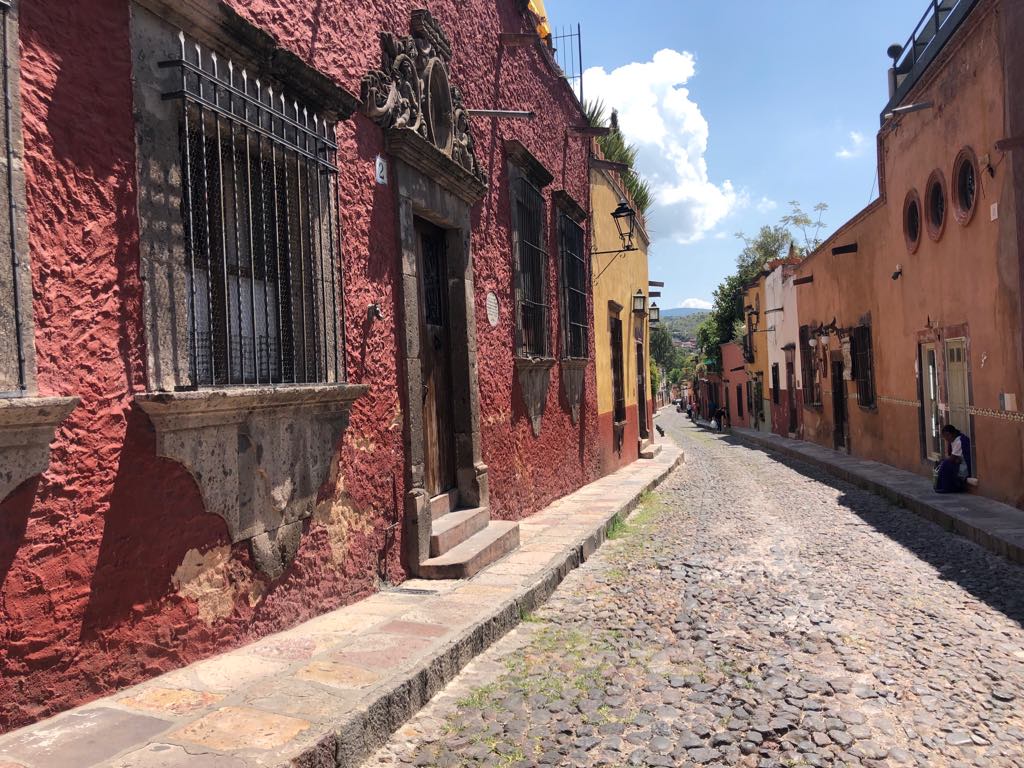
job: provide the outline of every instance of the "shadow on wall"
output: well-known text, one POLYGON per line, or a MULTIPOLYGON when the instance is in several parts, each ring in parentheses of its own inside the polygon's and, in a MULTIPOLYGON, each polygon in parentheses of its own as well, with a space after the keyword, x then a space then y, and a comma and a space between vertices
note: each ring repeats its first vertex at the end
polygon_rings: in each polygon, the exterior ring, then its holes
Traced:
POLYGON ((41 480, 37 476, 22 483, 0 503, 0 609, 3 608, 2 598, 6 579, 22 545, 28 522, 41 480))
POLYGON ((147 613, 161 611, 160 603, 172 592, 172 577, 190 549, 203 551, 230 544, 224 521, 220 517, 205 512, 201 495, 192 476, 179 463, 155 457, 155 433, 148 418, 135 408, 128 412, 125 438, 110 505, 105 515, 102 540, 81 633, 83 642, 90 640, 138 612, 147 613))
POLYGON ((848 508, 875 529, 933 567, 941 579, 952 582, 1012 620, 1024 625, 1024 570, 962 537, 922 518, 910 511, 890 504, 874 493, 857 488, 807 464, 751 446, 727 434, 720 439, 732 445, 763 453, 778 463, 806 477, 841 492, 837 502, 848 508), (885 508, 879 511, 879 500, 885 502, 885 508))

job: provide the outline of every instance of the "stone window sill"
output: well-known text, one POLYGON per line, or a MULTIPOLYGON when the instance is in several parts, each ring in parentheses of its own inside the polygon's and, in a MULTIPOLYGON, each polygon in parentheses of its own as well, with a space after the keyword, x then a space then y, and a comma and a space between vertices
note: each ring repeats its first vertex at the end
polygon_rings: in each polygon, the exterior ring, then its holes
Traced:
POLYGON ((248 541, 257 568, 272 579, 282 574, 297 552, 302 530, 302 521, 312 515, 319 489, 328 476, 352 403, 369 389, 365 385, 319 384, 272 387, 246 387, 175 392, 156 392, 137 395, 134 400, 149 417, 155 429, 157 455, 179 462, 196 479, 206 511, 224 518, 232 543, 248 541))
POLYGON ((586 371, 590 361, 586 358, 562 358, 561 363, 561 376, 562 386, 570 411, 573 424, 578 424, 581 410, 586 371))
POLYGON ((4 498, 26 480, 45 471, 49 463, 49 449, 56 427, 72 412, 79 402, 78 397, 20 397, 0 400, 0 499, 4 498))
POLYGON ((527 413, 535 436, 539 437, 541 430, 541 423, 546 404, 550 379, 550 372, 556 363, 555 358, 543 357, 523 357, 517 356, 514 361, 527 413))

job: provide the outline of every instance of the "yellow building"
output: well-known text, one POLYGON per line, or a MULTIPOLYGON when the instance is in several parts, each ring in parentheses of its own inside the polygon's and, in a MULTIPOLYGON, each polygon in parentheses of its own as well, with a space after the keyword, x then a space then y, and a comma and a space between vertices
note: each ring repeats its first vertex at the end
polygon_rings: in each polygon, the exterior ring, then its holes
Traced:
POLYGON ((771 432, 771 413, 768 342, 768 323, 767 312, 768 308, 765 304, 765 289, 766 273, 762 273, 745 287, 743 295, 743 306, 746 329, 743 345, 744 358, 748 375, 747 392, 749 423, 752 428, 771 432))
POLYGON ((609 169, 614 165, 597 158, 593 161, 591 171, 592 270, 599 441, 603 474, 611 472, 639 457, 651 439, 653 411, 649 370, 648 237, 642 215, 636 213, 631 250, 624 250, 619 228, 628 229, 627 209, 634 209, 617 171, 609 169))

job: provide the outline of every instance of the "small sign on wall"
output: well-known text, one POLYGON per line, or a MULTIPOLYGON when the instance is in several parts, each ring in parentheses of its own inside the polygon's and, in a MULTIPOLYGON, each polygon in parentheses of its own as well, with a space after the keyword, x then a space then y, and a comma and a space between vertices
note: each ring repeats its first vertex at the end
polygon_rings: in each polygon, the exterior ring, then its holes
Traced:
POLYGON ((497 327, 499 320, 499 305, 497 297, 493 291, 487 293, 486 300, 486 308, 488 321, 492 327, 497 327))
POLYGON ((385 158, 379 155, 377 155, 375 159, 375 180, 378 185, 388 185, 388 171, 387 162, 385 158))

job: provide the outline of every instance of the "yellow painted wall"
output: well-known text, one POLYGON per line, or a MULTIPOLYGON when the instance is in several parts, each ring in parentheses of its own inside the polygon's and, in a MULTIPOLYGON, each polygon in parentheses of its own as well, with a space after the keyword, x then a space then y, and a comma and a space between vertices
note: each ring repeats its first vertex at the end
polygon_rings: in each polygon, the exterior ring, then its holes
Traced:
MULTIPOLYGON (((599 415, 611 412, 614 406, 611 361, 611 342, 609 318, 609 301, 614 301, 623 306, 619 316, 623 324, 625 399, 627 408, 637 403, 635 338, 636 322, 643 322, 645 355, 649 364, 649 330, 646 316, 632 313, 632 296, 639 287, 646 295, 648 291, 648 242, 638 217, 636 236, 634 240, 637 250, 617 255, 611 253, 592 256, 592 270, 595 323, 595 358, 599 415)), ((605 171, 591 170, 591 215, 592 251, 599 252, 621 248, 621 241, 611 214, 618 205, 621 196, 613 175, 605 171)), ((649 375, 646 379, 647 401, 651 401, 649 375)))

